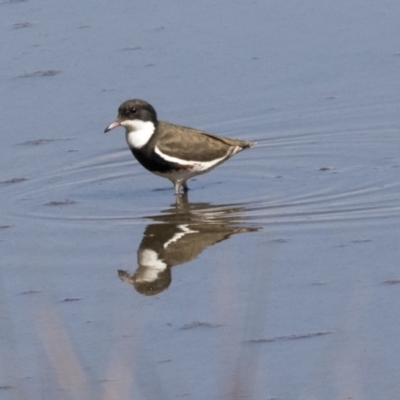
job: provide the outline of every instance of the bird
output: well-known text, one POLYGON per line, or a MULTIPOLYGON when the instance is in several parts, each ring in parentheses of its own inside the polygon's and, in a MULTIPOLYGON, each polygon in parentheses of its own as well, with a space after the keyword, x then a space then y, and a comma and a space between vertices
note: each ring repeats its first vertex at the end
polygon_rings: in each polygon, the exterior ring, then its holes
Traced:
POLYGON ((187 193, 188 188, 187 181, 196 176, 208 172, 242 150, 255 146, 255 142, 228 138, 211 134, 192 128, 158 120, 156 111, 152 105, 142 99, 132 99, 124 102, 119 106, 117 119, 105 128, 104 134, 120 126, 125 128, 126 141, 133 155, 144 168, 156 175, 169 179, 174 184, 175 195, 180 195, 182 190, 187 193))

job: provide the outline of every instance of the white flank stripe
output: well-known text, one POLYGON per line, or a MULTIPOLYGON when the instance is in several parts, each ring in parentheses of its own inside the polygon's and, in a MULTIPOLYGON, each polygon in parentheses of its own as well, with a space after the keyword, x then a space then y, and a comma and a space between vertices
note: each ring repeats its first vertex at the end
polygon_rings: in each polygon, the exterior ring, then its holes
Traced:
POLYGON ((222 161, 227 157, 225 156, 221 157, 221 158, 210 161, 205 162, 197 161, 193 161, 183 160, 175 157, 169 156, 165 154, 156 146, 155 148, 155 152, 161 157, 165 160, 170 162, 175 163, 182 165, 185 165, 192 166, 192 171, 200 172, 203 171, 207 170, 213 167, 222 161))
POLYGON ((170 244, 175 242, 179 240, 184 236, 187 234, 194 233, 198 233, 198 231, 193 231, 189 229, 187 224, 183 224, 185 225, 178 225, 178 229, 179 228, 183 231, 178 233, 177 233, 169 240, 165 243, 164 243, 163 247, 166 249, 170 244))
POLYGON ((146 122, 138 120, 128 120, 121 122, 121 125, 125 127, 126 131, 126 139, 128 146, 135 149, 139 149, 148 143, 154 133, 155 129, 153 122, 149 121, 146 122))

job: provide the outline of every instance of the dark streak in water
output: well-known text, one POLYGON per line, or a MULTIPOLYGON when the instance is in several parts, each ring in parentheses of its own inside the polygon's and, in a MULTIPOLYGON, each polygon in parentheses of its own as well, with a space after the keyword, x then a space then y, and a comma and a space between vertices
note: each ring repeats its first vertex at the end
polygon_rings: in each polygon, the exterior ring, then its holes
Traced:
POLYGON ((0 1, 0 5, 6 4, 10 4, 19 3, 27 1, 28 0, 10 0, 6 1, 0 1))
POLYGON ((17 177, 4 181, 0 182, 0 183, 7 184, 19 183, 20 182, 26 181, 29 179, 22 177, 17 177))
POLYGON ((132 51, 143 50, 143 47, 139 46, 135 46, 137 47, 126 47, 122 48, 122 51, 132 51))
POLYGON ((26 73, 18 76, 18 78, 22 78, 41 77, 47 77, 54 76, 62 72, 63 71, 57 70, 46 70, 44 71, 40 70, 38 71, 33 72, 29 73, 26 73))
POLYGON ((323 331, 325 332, 320 332, 304 334, 296 334, 284 336, 278 336, 270 338, 253 339, 246 341, 249 343, 267 343, 277 341, 285 340, 289 340, 306 339, 316 337, 328 335, 333 333, 333 331, 323 331))
POLYGON ((69 205, 76 204, 76 202, 72 200, 68 199, 60 201, 53 201, 43 204, 46 206, 54 206, 69 205))
POLYGON ((34 290, 29 290, 19 293, 22 295, 29 295, 42 293, 40 291, 34 290))
POLYGON ((80 298, 66 298, 60 301, 61 302, 70 302, 79 301, 82 299, 80 298))
POLYGON ((26 145, 40 145, 52 142, 55 140, 53 139, 36 139, 34 140, 29 140, 21 143, 19 144, 26 145))
POLYGON ((390 279, 383 282, 386 285, 395 285, 400 284, 400 279, 390 279))
POLYGON ((26 142, 18 143, 21 145, 30 145, 35 146, 50 143, 56 141, 67 141, 72 140, 75 138, 70 138, 66 137, 68 138, 63 138, 51 139, 43 138, 31 140, 24 141, 26 142))
POLYGON ((195 321, 184 325, 180 328, 181 330, 192 329, 202 327, 217 328, 223 326, 219 324, 214 324, 207 322, 197 321, 195 321))
POLYGON ((13 24, 13 28, 16 29, 30 28, 33 27, 33 24, 29 22, 23 22, 21 23, 17 23, 13 24))

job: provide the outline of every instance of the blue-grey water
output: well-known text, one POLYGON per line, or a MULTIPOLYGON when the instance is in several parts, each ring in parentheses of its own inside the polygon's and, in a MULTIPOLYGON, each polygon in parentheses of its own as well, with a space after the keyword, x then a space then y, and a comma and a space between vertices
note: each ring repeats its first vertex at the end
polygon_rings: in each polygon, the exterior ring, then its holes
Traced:
POLYGON ((261 399, 270 400, 397 399, 400 388, 399 236, 400 210, 400 90, 399 3, 391 1, 255 1, 183 2, 178 0, 61 2, 0 0, 1 169, 0 174, 0 400, 97 399, 107 400, 188 399, 261 399), (225 136, 257 141, 257 147, 244 151, 210 173, 189 182, 189 197, 175 200, 171 183, 146 172, 134 159, 126 145, 122 128, 103 135, 104 128, 115 118, 120 102, 135 97, 152 102, 160 118, 225 136), (145 284, 149 277, 159 276, 150 288, 145 284))

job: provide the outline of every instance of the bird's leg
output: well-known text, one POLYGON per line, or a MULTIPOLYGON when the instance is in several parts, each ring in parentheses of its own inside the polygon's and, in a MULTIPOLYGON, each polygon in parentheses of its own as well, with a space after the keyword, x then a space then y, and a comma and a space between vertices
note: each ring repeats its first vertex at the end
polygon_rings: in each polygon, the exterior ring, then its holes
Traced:
POLYGON ((188 202, 188 196, 187 192, 185 192, 181 194, 175 196, 175 202, 176 210, 180 212, 179 213, 185 212, 189 212, 188 209, 189 200, 188 202))
POLYGON ((189 189, 186 183, 186 180, 180 179, 175 180, 177 181, 173 181, 175 191, 175 195, 177 195, 181 194, 181 188, 183 188, 183 192, 186 193, 189 189))
POLYGON ((180 189, 182 184, 182 180, 177 180, 174 182, 175 194, 175 195, 179 195, 180 193, 180 189))

